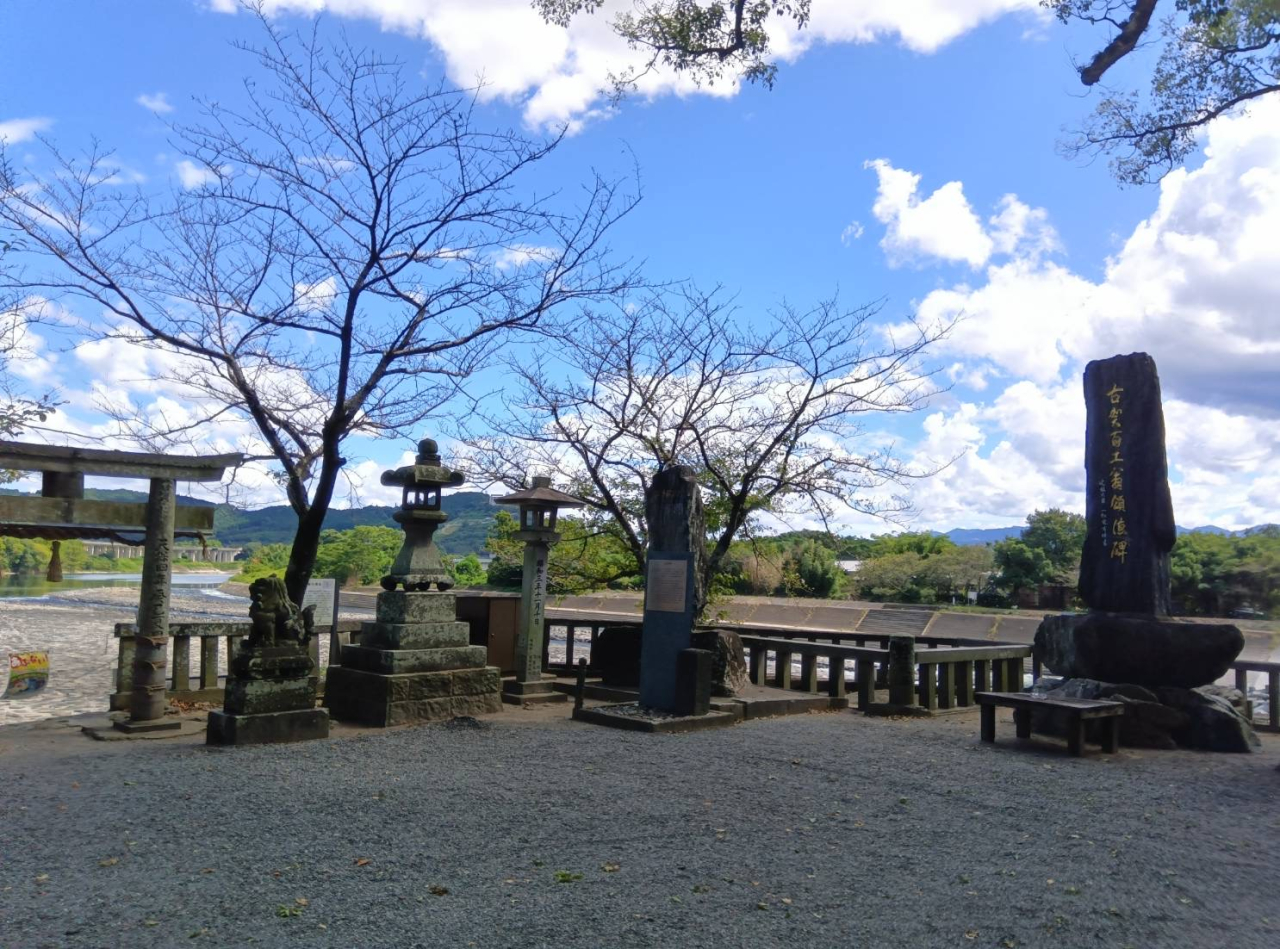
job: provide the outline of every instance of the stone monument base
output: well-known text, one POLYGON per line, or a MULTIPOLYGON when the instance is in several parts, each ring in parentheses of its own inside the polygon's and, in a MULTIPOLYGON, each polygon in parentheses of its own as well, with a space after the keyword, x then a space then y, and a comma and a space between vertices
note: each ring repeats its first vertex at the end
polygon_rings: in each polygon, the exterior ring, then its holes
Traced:
POLYGON ((378 595, 376 621, 363 624, 359 644, 342 647, 342 665, 328 667, 324 703, 337 720, 378 727, 433 721, 460 716, 473 716, 502 710, 501 680, 498 668, 486 666, 487 652, 483 646, 469 646, 469 626, 456 620, 456 596, 451 593, 391 591, 378 595))
POLYGON ((1245 639, 1238 628, 1225 624, 1176 622, 1150 615, 1095 612, 1068 614, 1046 617, 1035 632, 1034 655, 1049 671, 1066 678, 1080 678, 1112 683, 1130 683, 1149 688, 1171 687, 1187 689, 1208 685, 1224 675, 1243 648, 1245 639))
POLYGON ((459 716, 473 716, 500 711, 503 705, 500 693, 501 679, 497 667, 420 673, 382 674, 343 667, 330 666, 326 680, 325 705, 338 720, 373 727, 382 727, 447 719, 459 716))
POLYGON ((205 743, 212 745, 234 745, 280 743, 327 738, 329 734, 329 713, 323 708, 306 708, 281 711, 246 714, 238 714, 222 711, 211 711, 209 716, 205 743))
POLYGON ((503 680, 501 701, 514 705, 534 705, 566 702, 569 697, 567 693, 557 691, 554 687, 554 676, 544 675, 540 681, 524 682, 514 679, 503 680))
MULTIPOLYGON (((223 710, 210 712, 206 733, 206 744, 223 745, 278 743, 327 738, 329 734, 329 714, 314 706, 319 677, 312 675, 283 679, 233 678, 227 683, 223 710)), ((289 663, 299 654, 310 663, 303 647, 291 645, 242 651, 233 660, 233 673, 249 674, 247 670, 275 663, 289 663)))
MULTIPOLYGON (((1062 680, 1043 678, 1032 687, 1032 692, 1060 698, 1118 701, 1125 705, 1125 713, 1120 720, 1120 743, 1122 747, 1167 749, 1182 748, 1221 752, 1252 752, 1261 745, 1248 717, 1247 699, 1236 689, 1213 685, 1191 689, 1161 687, 1153 690, 1132 683, 1110 683, 1082 678, 1062 680)), ((1048 734, 1065 735, 1064 713, 1047 708, 1032 712, 1032 729, 1048 734)), ((1099 741, 1102 722, 1086 722, 1086 738, 1090 741, 1099 741)))

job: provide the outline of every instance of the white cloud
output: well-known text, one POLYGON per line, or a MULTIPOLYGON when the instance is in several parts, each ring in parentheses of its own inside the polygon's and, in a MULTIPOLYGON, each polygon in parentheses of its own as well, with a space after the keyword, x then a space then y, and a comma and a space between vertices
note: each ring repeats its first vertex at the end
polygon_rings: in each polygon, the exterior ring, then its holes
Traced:
MULTIPOLYGON (((203 166, 198 165, 187 159, 182 159, 175 165, 182 187, 187 190, 193 190, 216 183, 219 179, 219 172, 203 166)), ((230 166, 223 166, 219 170, 223 176, 231 173, 230 166)))
POLYGON ((174 109, 173 105, 168 101, 167 93, 162 92, 158 92, 153 94, 140 94, 135 101, 144 108, 150 111, 163 114, 172 112, 174 109))
POLYGON ((975 268, 987 263, 994 254, 1018 256, 1037 261, 1042 255, 1063 249, 1044 209, 1029 207, 1013 194, 1005 194, 985 226, 969 202, 959 181, 948 182, 923 199, 919 196, 921 175, 896 167, 882 158, 864 162, 864 167, 875 171, 878 181, 877 196, 872 208, 875 218, 887 226, 881 245, 891 266, 931 259, 966 263, 975 268))
MULTIPOLYGON (((1175 517, 1185 527, 1213 524, 1233 529, 1280 519, 1280 322, 1275 305, 1280 296, 1280 101, 1262 100, 1246 115, 1218 121, 1209 129, 1203 166, 1175 171, 1162 182, 1154 211, 1136 226, 1095 282, 1043 257, 1057 242, 1043 215, 1008 195, 988 224, 994 253, 1010 253, 1010 260, 986 267, 985 278, 932 291, 917 308, 925 323, 961 318, 951 336, 937 347, 952 381, 979 392, 997 378, 1005 385, 988 403, 962 402, 931 416, 917 451, 920 457, 937 457, 941 449, 965 447, 967 454, 944 474, 921 485, 916 496, 929 525, 1016 523, 1031 510, 1057 504, 1082 511, 1084 418, 1080 377, 1088 360, 1145 350, 1155 358, 1162 380, 1175 517)), ((898 194, 914 195, 915 177, 901 172, 898 194)))
POLYGON ((990 257, 994 244, 964 194, 962 184, 957 181, 948 182, 923 200, 918 195, 920 175, 894 167, 883 158, 865 162, 864 167, 873 169, 878 177, 878 193, 872 211, 877 220, 886 225, 886 233, 880 242, 892 266, 924 256, 966 262, 975 267, 980 266, 990 257))
POLYGON ((848 246, 852 241, 860 239, 865 234, 865 228, 860 222, 855 220, 845 227, 841 233, 841 243, 848 246))
MULTIPOLYGON (((376 21, 382 28, 429 41, 441 53, 450 80, 468 87, 483 81, 482 97, 521 103, 527 123, 536 128, 566 123, 573 129, 607 111, 601 91, 608 86, 610 76, 642 64, 644 58, 616 36, 609 25, 619 11, 634 9, 633 0, 607 0, 599 13, 576 17, 567 29, 549 25, 536 14, 528 0, 266 0, 268 13, 330 14, 376 21)), ((897 41, 916 52, 931 53, 977 26, 1014 11, 1044 17, 1035 0, 850 0, 814 0, 809 28, 798 33, 787 18, 774 18, 769 29, 773 48, 780 60, 795 60, 817 44, 897 41)), ((731 96, 737 92, 737 83, 725 82, 699 89, 689 78, 663 69, 643 76, 637 87, 641 97, 700 94, 731 96)), ((235 0, 209 0, 210 9, 225 13, 237 12, 235 0)))
POLYGON ((0 121, 0 143, 11 146, 31 139, 37 134, 50 128, 53 124, 53 120, 46 117, 32 117, 30 118, 18 118, 0 121))

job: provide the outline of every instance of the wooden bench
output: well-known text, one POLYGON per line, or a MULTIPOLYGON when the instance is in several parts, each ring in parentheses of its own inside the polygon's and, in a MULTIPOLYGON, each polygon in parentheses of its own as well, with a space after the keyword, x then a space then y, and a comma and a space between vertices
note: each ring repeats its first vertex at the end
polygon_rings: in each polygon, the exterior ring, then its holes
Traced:
POLYGON ((1102 748, 1106 754, 1118 751, 1120 723, 1125 708, 1122 702, 1094 700, 1057 698, 1034 693, 978 692, 974 696, 981 709, 981 739, 985 742, 995 742, 995 712, 997 707, 1013 708, 1017 737, 1031 738, 1031 711, 1037 708, 1047 708, 1065 712, 1068 721, 1067 730, 1068 750, 1071 755, 1080 756, 1083 752, 1085 721, 1091 719, 1106 719, 1102 748))

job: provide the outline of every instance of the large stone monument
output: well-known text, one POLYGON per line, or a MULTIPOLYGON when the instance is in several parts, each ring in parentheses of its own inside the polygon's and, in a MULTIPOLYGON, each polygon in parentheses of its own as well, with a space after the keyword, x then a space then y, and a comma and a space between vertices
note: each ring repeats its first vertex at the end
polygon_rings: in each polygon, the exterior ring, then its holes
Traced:
POLYGON ((695 472, 687 466, 665 468, 654 477, 646 496, 646 520, 649 540, 646 571, 645 597, 640 664, 640 706, 668 712, 686 712, 690 703, 677 684, 681 653, 693 646, 693 626, 706 601, 701 569, 705 558, 705 522, 695 472))
POLYGON ((1227 624, 1170 622, 1169 555, 1176 537, 1169 487, 1159 380, 1153 359, 1143 352, 1090 362, 1083 377, 1087 414, 1086 451, 1086 539, 1083 552, 1079 590, 1089 612, 1046 617, 1036 632, 1034 654, 1050 671, 1071 681, 1051 686, 1074 698, 1116 698, 1130 705, 1122 724, 1122 744, 1181 745, 1224 750, 1249 750, 1256 737, 1231 700, 1208 686, 1225 673, 1245 644, 1240 630, 1227 624), (1164 737, 1151 737, 1154 728, 1164 737))
POLYGON ((402 507, 394 516, 405 530, 405 541, 376 601, 376 621, 363 623, 359 644, 343 646, 340 666, 329 666, 324 701, 336 719, 368 725, 387 726, 493 712, 501 709, 499 669, 486 666, 486 648, 469 644, 469 626, 456 620, 455 594, 446 592, 452 585, 433 540, 434 532, 448 517, 441 509, 441 488, 463 484, 464 476, 442 465, 436 441, 422 439, 415 464, 382 474, 381 484, 402 487, 402 507))
POLYGON ((327 737, 329 733, 329 713, 315 706, 318 678, 308 646, 313 634, 313 606, 300 610, 288 597, 283 581, 275 576, 258 579, 251 584, 251 633, 245 637, 231 661, 223 711, 210 712, 206 734, 207 744, 245 744, 285 742, 327 737))

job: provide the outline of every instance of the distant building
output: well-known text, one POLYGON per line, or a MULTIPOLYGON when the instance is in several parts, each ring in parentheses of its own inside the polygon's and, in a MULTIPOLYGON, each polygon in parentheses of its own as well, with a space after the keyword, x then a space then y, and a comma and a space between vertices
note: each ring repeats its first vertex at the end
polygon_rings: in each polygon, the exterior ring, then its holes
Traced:
POLYGON ((858 560, 837 560, 836 563, 839 568, 845 572, 851 574, 856 572, 861 566, 864 561, 858 560))

